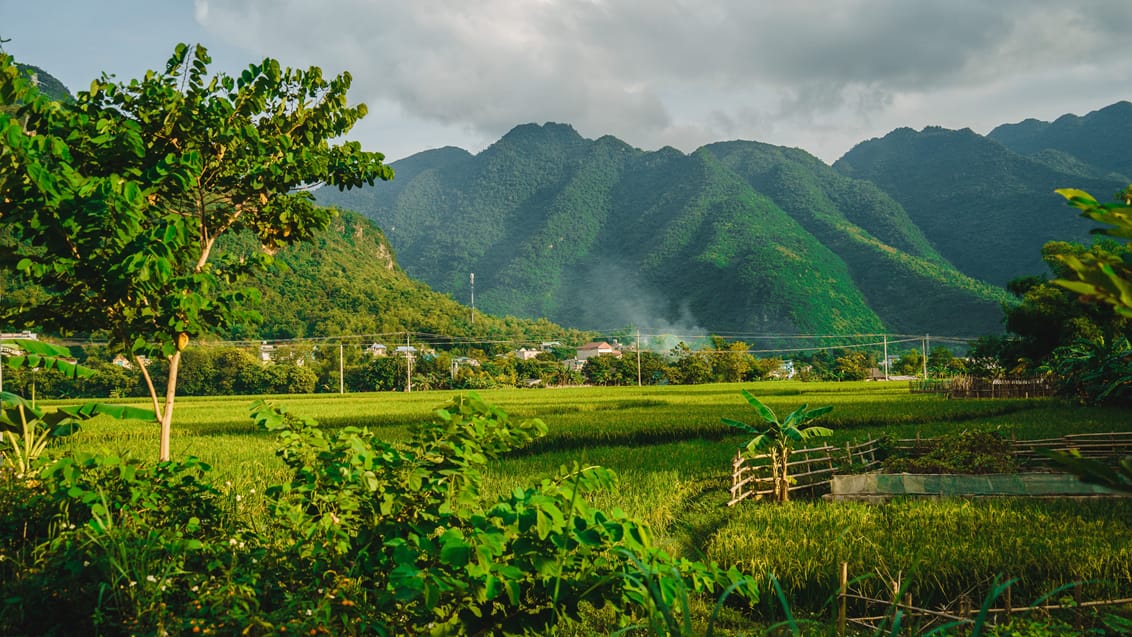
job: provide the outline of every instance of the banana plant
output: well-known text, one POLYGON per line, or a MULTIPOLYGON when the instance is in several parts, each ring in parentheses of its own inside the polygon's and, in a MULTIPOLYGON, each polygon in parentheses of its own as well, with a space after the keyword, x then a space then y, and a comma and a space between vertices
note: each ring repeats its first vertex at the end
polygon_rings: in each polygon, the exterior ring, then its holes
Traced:
MULTIPOLYGON (((32 476, 37 472, 36 462, 42 455, 53 438, 70 435, 78 431, 80 422, 98 415, 106 415, 118 419, 134 419, 153 420, 155 416, 152 410, 93 402, 75 406, 60 407, 50 412, 36 407, 34 397, 29 401, 17 394, 3 391, 0 384, 0 470, 12 469, 20 478, 32 476)), ((67 348, 34 339, 0 339, 0 369, 6 365, 9 369, 55 370, 70 378, 90 377, 95 371, 73 361, 67 348)))
POLYGON ((762 425, 753 425, 723 417, 722 422, 754 436, 744 447, 748 455, 769 454, 774 485, 773 498, 778 502, 789 501, 789 485, 793 482, 789 475, 788 460, 795 445, 812 438, 832 436, 833 432, 830 428, 806 424, 832 411, 832 405, 808 410, 808 405, 803 404, 780 421, 772 410, 746 390, 741 390, 741 394, 763 420, 762 425))
POLYGON ((19 395, 7 392, 0 392, 0 471, 13 470, 18 478, 32 477, 38 472, 37 463, 52 439, 73 434, 79 430, 79 423, 99 415, 106 415, 118 419, 132 419, 153 420, 154 411, 135 407, 97 403, 87 403, 82 405, 60 407, 51 412, 38 408, 19 395))
MULTIPOLYGON (((94 374, 94 370, 75 362, 70 358, 71 354, 68 348, 35 339, 14 338, 0 340, 0 392, 3 392, 2 369, 4 365, 10 369, 50 370, 54 370, 69 378, 85 378, 94 374)), ((35 401, 33 381, 31 402, 34 406, 35 401)))

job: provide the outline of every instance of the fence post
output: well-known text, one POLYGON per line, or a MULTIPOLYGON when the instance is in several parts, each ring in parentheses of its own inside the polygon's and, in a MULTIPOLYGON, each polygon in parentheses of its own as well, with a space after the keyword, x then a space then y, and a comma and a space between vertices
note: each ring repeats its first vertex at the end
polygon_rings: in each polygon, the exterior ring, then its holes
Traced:
MULTIPOLYGON (((1008 584, 1004 593, 1004 608, 1007 621, 1011 620, 1012 610, 1012 597, 1011 593, 1012 589, 1012 585, 1008 584)), ((1008 577, 1008 583, 1010 580, 1008 577)))
POLYGON ((848 562, 842 562, 840 566, 839 587, 839 610, 837 626, 837 636, 843 637, 845 633, 847 617, 847 593, 848 571, 848 562))
MULTIPOLYGON (((972 603, 971 599, 967 594, 963 594, 959 600, 959 616, 966 622, 968 621, 972 611, 972 603)), ((962 626, 957 627, 957 634, 961 635, 965 635, 968 633, 966 623, 962 626)))

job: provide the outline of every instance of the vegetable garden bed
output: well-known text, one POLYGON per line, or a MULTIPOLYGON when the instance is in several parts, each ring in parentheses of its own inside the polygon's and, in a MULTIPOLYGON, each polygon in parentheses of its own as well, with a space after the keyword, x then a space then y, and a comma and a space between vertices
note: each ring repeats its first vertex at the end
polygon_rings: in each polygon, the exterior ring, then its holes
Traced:
POLYGON ((836 501, 882 502, 894 497, 910 496, 923 497, 1119 497, 1128 495, 1098 485, 1086 484, 1068 473, 1019 473, 970 475, 941 474, 875 473, 832 476, 830 499, 836 501))

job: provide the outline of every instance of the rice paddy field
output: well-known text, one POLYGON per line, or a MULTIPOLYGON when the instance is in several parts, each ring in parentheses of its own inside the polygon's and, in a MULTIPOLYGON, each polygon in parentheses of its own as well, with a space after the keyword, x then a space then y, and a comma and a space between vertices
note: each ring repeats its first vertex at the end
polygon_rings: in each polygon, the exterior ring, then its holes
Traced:
MULTIPOLYGON (((911 393, 903 383, 824 383, 770 382, 749 384, 620 388, 515 389, 478 392, 516 419, 541 418, 549 433, 530 447, 492 465, 487 489, 501 493, 554 474, 561 464, 599 464, 618 471, 620 488, 596 496, 595 505, 620 508, 651 525, 656 542, 674 554, 712 560, 761 577, 776 576, 794 612, 828 616, 841 562, 846 562, 859 591, 881 594, 897 584, 918 603, 941 609, 964 597, 980 600, 992 589, 996 576, 1015 578, 1015 605, 1067 592, 1084 599, 1132 597, 1132 498, 1093 500, 904 500, 878 505, 802 501, 781 505, 749 501, 727 508, 731 458, 745 439, 719 421, 725 417, 754 423, 757 417, 738 392, 747 388, 780 415, 802 404, 835 407, 820 423, 834 430, 833 445, 887 434, 899 438, 936 436, 965 430, 998 430, 1023 440, 1068 434, 1132 430, 1132 411, 1084 407, 1049 399, 974 401, 911 393)), ((179 398, 173 433, 173 456, 196 456, 209 463, 254 515, 266 486, 287 480, 271 434, 257 431, 247 414, 252 397, 179 398)), ((406 439, 408 424, 426 420, 456 392, 421 392, 271 397, 295 414, 314 417, 327 427, 366 426, 394 442, 406 439)), ((148 460, 157 459, 156 426, 97 419, 65 443, 69 448, 125 453, 148 460)))

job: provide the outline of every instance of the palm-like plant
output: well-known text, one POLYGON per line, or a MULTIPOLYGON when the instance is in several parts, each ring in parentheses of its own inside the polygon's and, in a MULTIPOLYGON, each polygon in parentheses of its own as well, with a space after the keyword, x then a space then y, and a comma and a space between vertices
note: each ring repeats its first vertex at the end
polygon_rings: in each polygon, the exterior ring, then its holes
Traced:
POLYGON ((788 459, 795 445, 812 438, 832 436, 833 432, 830 428, 806 424, 832 411, 833 406, 826 406, 808 410, 808 405, 803 404, 780 421, 771 410, 747 390, 741 390, 742 395, 764 421, 761 427, 726 418, 721 419, 726 424, 755 436, 745 446, 746 452, 751 455, 765 453, 769 455, 774 483, 774 499, 779 502, 789 501, 789 486, 791 482, 788 470, 788 459))

